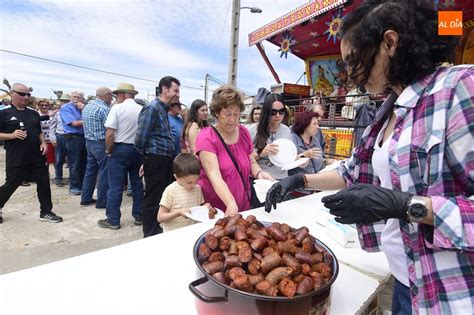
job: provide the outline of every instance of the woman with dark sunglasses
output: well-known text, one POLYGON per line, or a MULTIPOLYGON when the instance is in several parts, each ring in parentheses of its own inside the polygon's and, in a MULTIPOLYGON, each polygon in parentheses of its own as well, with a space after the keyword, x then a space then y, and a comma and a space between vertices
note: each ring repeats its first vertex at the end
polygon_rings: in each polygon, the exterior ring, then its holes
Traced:
POLYGON ((278 153, 278 145, 272 143, 279 138, 285 138, 291 141, 292 139, 290 129, 285 125, 282 122, 286 114, 283 97, 280 94, 272 93, 266 96, 262 107, 260 119, 258 123, 250 126, 249 129, 254 144, 254 148, 257 161, 261 168, 268 173, 275 179, 282 179, 288 176, 287 171, 282 170, 281 167, 274 165, 269 159, 269 155, 274 155, 278 153))

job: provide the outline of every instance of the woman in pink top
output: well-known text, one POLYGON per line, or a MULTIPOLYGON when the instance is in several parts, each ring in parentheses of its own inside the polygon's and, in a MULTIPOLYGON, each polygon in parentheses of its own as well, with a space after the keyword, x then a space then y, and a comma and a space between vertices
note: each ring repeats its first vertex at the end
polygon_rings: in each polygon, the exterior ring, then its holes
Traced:
POLYGON ((196 153, 201 160, 202 168, 198 184, 201 186, 205 201, 218 208, 224 210, 227 216, 231 216, 240 211, 248 210, 250 206, 249 195, 251 194, 249 177, 274 180, 270 175, 262 170, 253 157, 253 144, 249 133, 245 127, 239 124, 241 113, 245 108, 242 96, 235 88, 224 84, 214 92, 210 105, 211 113, 217 120, 215 127, 207 127, 202 129, 197 138, 196 145, 196 153), (245 181, 245 188, 240 175, 217 133, 218 132, 234 157, 245 181))

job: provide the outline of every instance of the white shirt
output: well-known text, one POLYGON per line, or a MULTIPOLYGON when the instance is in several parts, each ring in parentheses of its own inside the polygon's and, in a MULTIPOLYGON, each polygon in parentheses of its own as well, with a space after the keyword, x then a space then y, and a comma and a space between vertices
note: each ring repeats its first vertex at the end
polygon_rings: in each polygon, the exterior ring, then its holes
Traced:
MULTIPOLYGON (((387 257, 388 262, 391 273, 395 278, 406 286, 409 286, 407 262, 398 219, 388 219, 384 229, 381 234, 382 249, 387 257)), ((381 147, 379 145, 382 140, 388 121, 387 119, 377 138, 372 159, 372 165, 375 174, 380 180, 381 187, 392 189, 389 160, 389 144, 391 141, 393 133, 383 143, 381 147)))
POLYGON ((116 104, 112 106, 106 120, 105 124, 104 124, 106 128, 111 128, 116 130, 115 137, 115 143, 121 143, 134 144, 134 141, 137 129, 138 123, 138 117, 142 108, 142 107, 133 100, 135 99, 126 99, 124 102, 116 104))

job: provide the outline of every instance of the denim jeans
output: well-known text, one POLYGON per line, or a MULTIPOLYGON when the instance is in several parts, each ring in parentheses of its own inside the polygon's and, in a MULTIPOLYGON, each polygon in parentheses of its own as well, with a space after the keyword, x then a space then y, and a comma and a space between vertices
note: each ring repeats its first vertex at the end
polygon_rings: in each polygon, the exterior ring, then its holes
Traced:
POLYGON ((123 185, 127 177, 128 172, 130 175, 130 180, 132 187, 132 196, 133 200, 132 211, 132 216, 141 219, 142 215, 142 207, 144 195, 142 181, 139 176, 139 169, 142 164, 142 157, 136 150, 132 144, 115 143, 112 153, 108 158, 108 174, 109 182, 108 199, 106 209, 106 215, 110 224, 115 225, 119 225, 121 216, 120 206, 121 206, 123 191, 123 185))
POLYGON ((95 141, 86 139, 87 159, 87 164, 82 187, 81 202, 86 203, 92 200, 94 189, 97 182, 97 197, 96 208, 105 208, 107 200, 108 180, 107 161, 105 151, 105 140, 101 140, 95 141))
POLYGON ((67 155, 67 150, 66 141, 63 135, 59 134, 56 134, 57 141, 57 145, 55 149, 55 165, 54 163, 55 171, 55 179, 58 180, 62 180, 63 178, 63 165, 65 161, 65 159, 67 155))
POLYGON ((394 284, 392 302, 392 315, 403 315, 412 314, 411 302, 410 289, 402 283, 395 278, 394 284))
POLYGON ((68 156, 69 169, 70 177, 70 190, 77 190, 81 191, 82 187, 86 164, 87 154, 85 147, 85 140, 84 136, 72 135, 65 135, 66 140, 67 144, 68 156))

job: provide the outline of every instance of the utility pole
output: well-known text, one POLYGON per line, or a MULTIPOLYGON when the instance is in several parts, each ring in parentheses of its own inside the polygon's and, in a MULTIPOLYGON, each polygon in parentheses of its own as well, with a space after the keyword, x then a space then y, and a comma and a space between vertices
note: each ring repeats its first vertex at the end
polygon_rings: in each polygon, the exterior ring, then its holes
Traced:
POLYGON ((237 80, 238 53, 239 35, 240 13, 240 0, 232 0, 232 10, 231 33, 230 47, 229 58, 228 83, 233 86, 236 86, 237 80))

